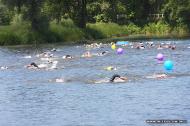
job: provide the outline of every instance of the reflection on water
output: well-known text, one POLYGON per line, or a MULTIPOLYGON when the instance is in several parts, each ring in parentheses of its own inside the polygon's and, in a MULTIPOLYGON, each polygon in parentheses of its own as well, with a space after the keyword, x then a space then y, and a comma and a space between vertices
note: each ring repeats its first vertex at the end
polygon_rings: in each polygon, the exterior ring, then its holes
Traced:
MULTIPOLYGON (((96 53, 104 51, 110 51, 106 56, 95 56, 91 58, 79 58, 86 50, 83 46, 59 46, 43 47, 39 49, 25 48, 6 48, 0 47, 0 66, 8 66, 9 69, 0 71, 0 126, 35 126, 33 125, 41 126, 61 126, 59 125, 68 126, 84 125, 97 126, 114 126, 118 125, 137 126, 146 126, 145 120, 150 119, 184 119, 189 120, 190 106, 189 102, 190 100, 190 68, 190 58, 189 47, 190 41, 188 40, 184 40, 182 41, 171 41, 176 43, 176 50, 162 49, 164 50, 158 50, 154 48, 141 50, 126 48, 124 55, 117 55, 108 45, 104 45, 103 48, 98 48, 90 50, 91 52, 96 53), (57 57, 53 60, 58 60, 58 69, 52 70, 29 70, 23 67, 31 62, 42 63, 35 55, 44 51, 50 50, 54 47, 59 51, 51 52, 57 57), (157 73, 163 73, 167 72, 163 69, 163 65, 156 62, 155 57, 158 53, 163 53, 167 59, 174 61, 174 70, 168 74, 176 78, 159 79, 148 79, 145 77, 157 73), (129 77, 129 81, 127 83, 117 84, 91 84, 90 81, 109 78, 114 74, 118 74, 129 77), (63 78, 71 81, 64 83, 58 83, 48 80, 53 80, 57 78, 63 78), (77 58, 74 59, 64 60, 61 57, 68 54, 77 58), (109 66, 113 66, 118 69, 114 71, 108 71, 104 69, 109 66), (22 58, 26 56, 30 56, 33 58, 22 58)), ((164 43, 169 41, 159 41, 164 43)), ((185 126, 189 124, 182 124, 185 126)))

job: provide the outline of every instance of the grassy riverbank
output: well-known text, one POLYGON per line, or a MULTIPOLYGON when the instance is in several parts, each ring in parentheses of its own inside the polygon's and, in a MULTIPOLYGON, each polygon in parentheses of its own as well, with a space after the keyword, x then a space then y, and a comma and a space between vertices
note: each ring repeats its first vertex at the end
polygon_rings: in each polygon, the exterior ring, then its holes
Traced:
POLYGON ((85 29, 81 29, 75 26, 73 22, 70 20, 66 20, 57 25, 54 21, 49 24, 50 25, 49 29, 47 29, 41 33, 36 33, 32 32, 30 24, 26 22, 15 23, 7 26, 0 26, 0 45, 10 45, 29 44, 33 44, 37 42, 40 43, 47 43, 62 42, 67 43, 73 41, 77 42, 87 40, 107 39, 111 40, 124 39, 124 40, 133 39, 137 39, 158 38, 178 38, 189 37, 189 30, 187 26, 185 25, 180 25, 173 27, 165 22, 150 23, 141 27, 134 24, 124 25, 120 25, 113 23, 105 23, 87 24, 87 28, 85 29))

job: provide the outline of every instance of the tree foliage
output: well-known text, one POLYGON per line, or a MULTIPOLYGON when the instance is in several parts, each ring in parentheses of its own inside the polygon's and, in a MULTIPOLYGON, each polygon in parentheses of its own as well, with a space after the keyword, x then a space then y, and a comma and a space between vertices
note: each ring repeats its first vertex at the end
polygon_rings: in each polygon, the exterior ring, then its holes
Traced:
MULTIPOLYGON (((68 18, 72 19, 75 24, 76 25, 81 28, 86 28, 86 25, 89 21, 90 23, 101 22, 107 23, 112 22, 119 24, 128 24, 133 23, 139 25, 145 25, 152 21, 158 21, 156 20, 148 20, 151 18, 151 14, 164 14, 164 19, 157 19, 159 20, 163 20, 171 24, 175 25, 180 23, 183 24, 183 23, 188 24, 190 21, 190 0, 95 0, 97 1, 91 0, 1 0, 0 3, 5 5, 11 10, 16 10, 16 13, 21 13, 24 15, 23 18, 31 22, 32 29, 36 31, 41 31, 42 28, 48 28, 48 22, 51 21, 56 20, 57 23, 60 23, 64 18, 68 18)), ((8 11, 3 10, 4 12, 8 11)))

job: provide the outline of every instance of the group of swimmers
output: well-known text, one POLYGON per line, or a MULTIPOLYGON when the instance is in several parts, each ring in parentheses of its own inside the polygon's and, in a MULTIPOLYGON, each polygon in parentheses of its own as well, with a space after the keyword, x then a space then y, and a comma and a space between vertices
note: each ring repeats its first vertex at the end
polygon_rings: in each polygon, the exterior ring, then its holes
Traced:
POLYGON ((136 43, 130 47, 133 48, 140 49, 151 48, 155 47, 159 50, 160 49, 170 49, 175 50, 176 48, 176 46, 175 45, 170 43, 166 44, 163 43, 156 45, 152 42, 146 42, 145 44, 141 42, 138 42, 136 43))
MULTIPOLYGON (((38 64, 34 62, 33 62, 25 66, 26 68, 31 69, 49 69, 47 70, 53 69, 57 69, 57 67, 58 61, 54 59, 58 58, 55 56, 54 55, 52 52, 44 52, 40 54, 35 55, 37 56, 35 57, 40 58, 41 61, 48 61, 45 63, 38 64)), ((103 51, 99 53, 91 53, 90 51, 86 51, 85 53, 80 56, 83 58, 91 58, 93 56, 103 56, 109 53, 107 52, 109 51, 103 51)), ((68 55, 65 55, 61 58, 64 59, 71 59, 78 58, 71 55, 67 54, 68 55)), ((30 56, 26 56, 28 57, 24 57, 27 58, 33 58, 30 56)), ((57 49, 53 49, 54 53, 56 50, 57 49)))
MULTIPOLYGON (((35 62, 33 62, 25 66, 26 68, 31 69, 44 69, 49 70, 58 69, 57 65, 58 63, 58 62, 55 57, 53 53, 51 52, 55 52, 57 51, 54 47, 51 51, 40 53, 42 54, 37 54, 36 57, 43 61, 48 61, 45 63, 38 64, 35 62)), ((115 74, 109 79, 105 80, 101 80, 94 82, 96 83, 111 82, 109 83, 120 82, 124 82, 128 81, 128 78, 123 76, 117 75, 119 74, 115 74)), ((148 47, 155 47, 154 43, 152 42, 147 42, 145 43, 139 42, 134 44, 130 43, 130 44, 126 46, 131 46, 131 48, 142 49, 144 49, 148 47)), ((90 58, 94 56, 104 56, 110 52, 106 51, 103 51, 99 53, 91 53, 90 51, 86 51, 85 53, 81 55, 81 57, 86 58, 90 58)), ((173 51, 176 47, 175 45, 167 44, 159 44, 157 49, 167 48, 171 48, 173 51)), ((169 77, 165 74, 155 74, 151 76, 147 76, 146 78, 152 78, 161 79, 169 77)), ((85 45, 86 48, 101 48, 103 44, 101 42, 100 44, 94 43, 95 44, 85 45)), ((68 54, 64 56, 63 55, 62 59, 72 59, 77 58, 71 55, 68 54)), ((58 78, 54 80, 57 82, 65 82, 65 79, 62 78, 58 78)), ((109 70, 109 71, 113 70, 117 70, 117 69, 113 67, 109 67, 105 70, 109 70)), ((3 67, 3 65, 0 69, 8 69, 8 67, 3 67)), ((31 56, 27 56, 27 58, 32 58, 31 56)), ((63 66, 62 68, 64 68, 63 66)))

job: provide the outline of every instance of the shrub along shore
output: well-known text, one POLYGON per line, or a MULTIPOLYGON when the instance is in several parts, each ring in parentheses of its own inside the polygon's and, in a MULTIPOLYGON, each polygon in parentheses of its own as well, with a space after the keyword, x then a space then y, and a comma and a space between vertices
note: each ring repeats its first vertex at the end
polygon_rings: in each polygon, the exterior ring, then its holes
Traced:
POLYGON ((134 24, 123 25, 119 25, 115 23, 103 23, 87 24, 87 25, 86 29, 82 29, 77 27, 72 21, 68 19, 69 20, 65 20, 58 24, 54 22, 50 22, 48 30, 42 34, 38 32, 32 32, 31 28, 30 23, 25 22, 13 23, 10 25, 4 26, 0 26, 0 44, 1 46, 6 45, 21 45, 30 44, 53 43, 59 43, 57 42, 68 43, 73 42, 75 43, 80 42, 85 42, 89 40, 91 41, 108 39, 111 40, 124 39, 122 40, 133 39, 158 38, 179 38, 188 37, 190 36, 188 26, 183 24, 182 24, 175 26, 171 26, 165 22, 161 21, 160 21, 156 23, 150 23, 143 26, 138 26, 134 24))

